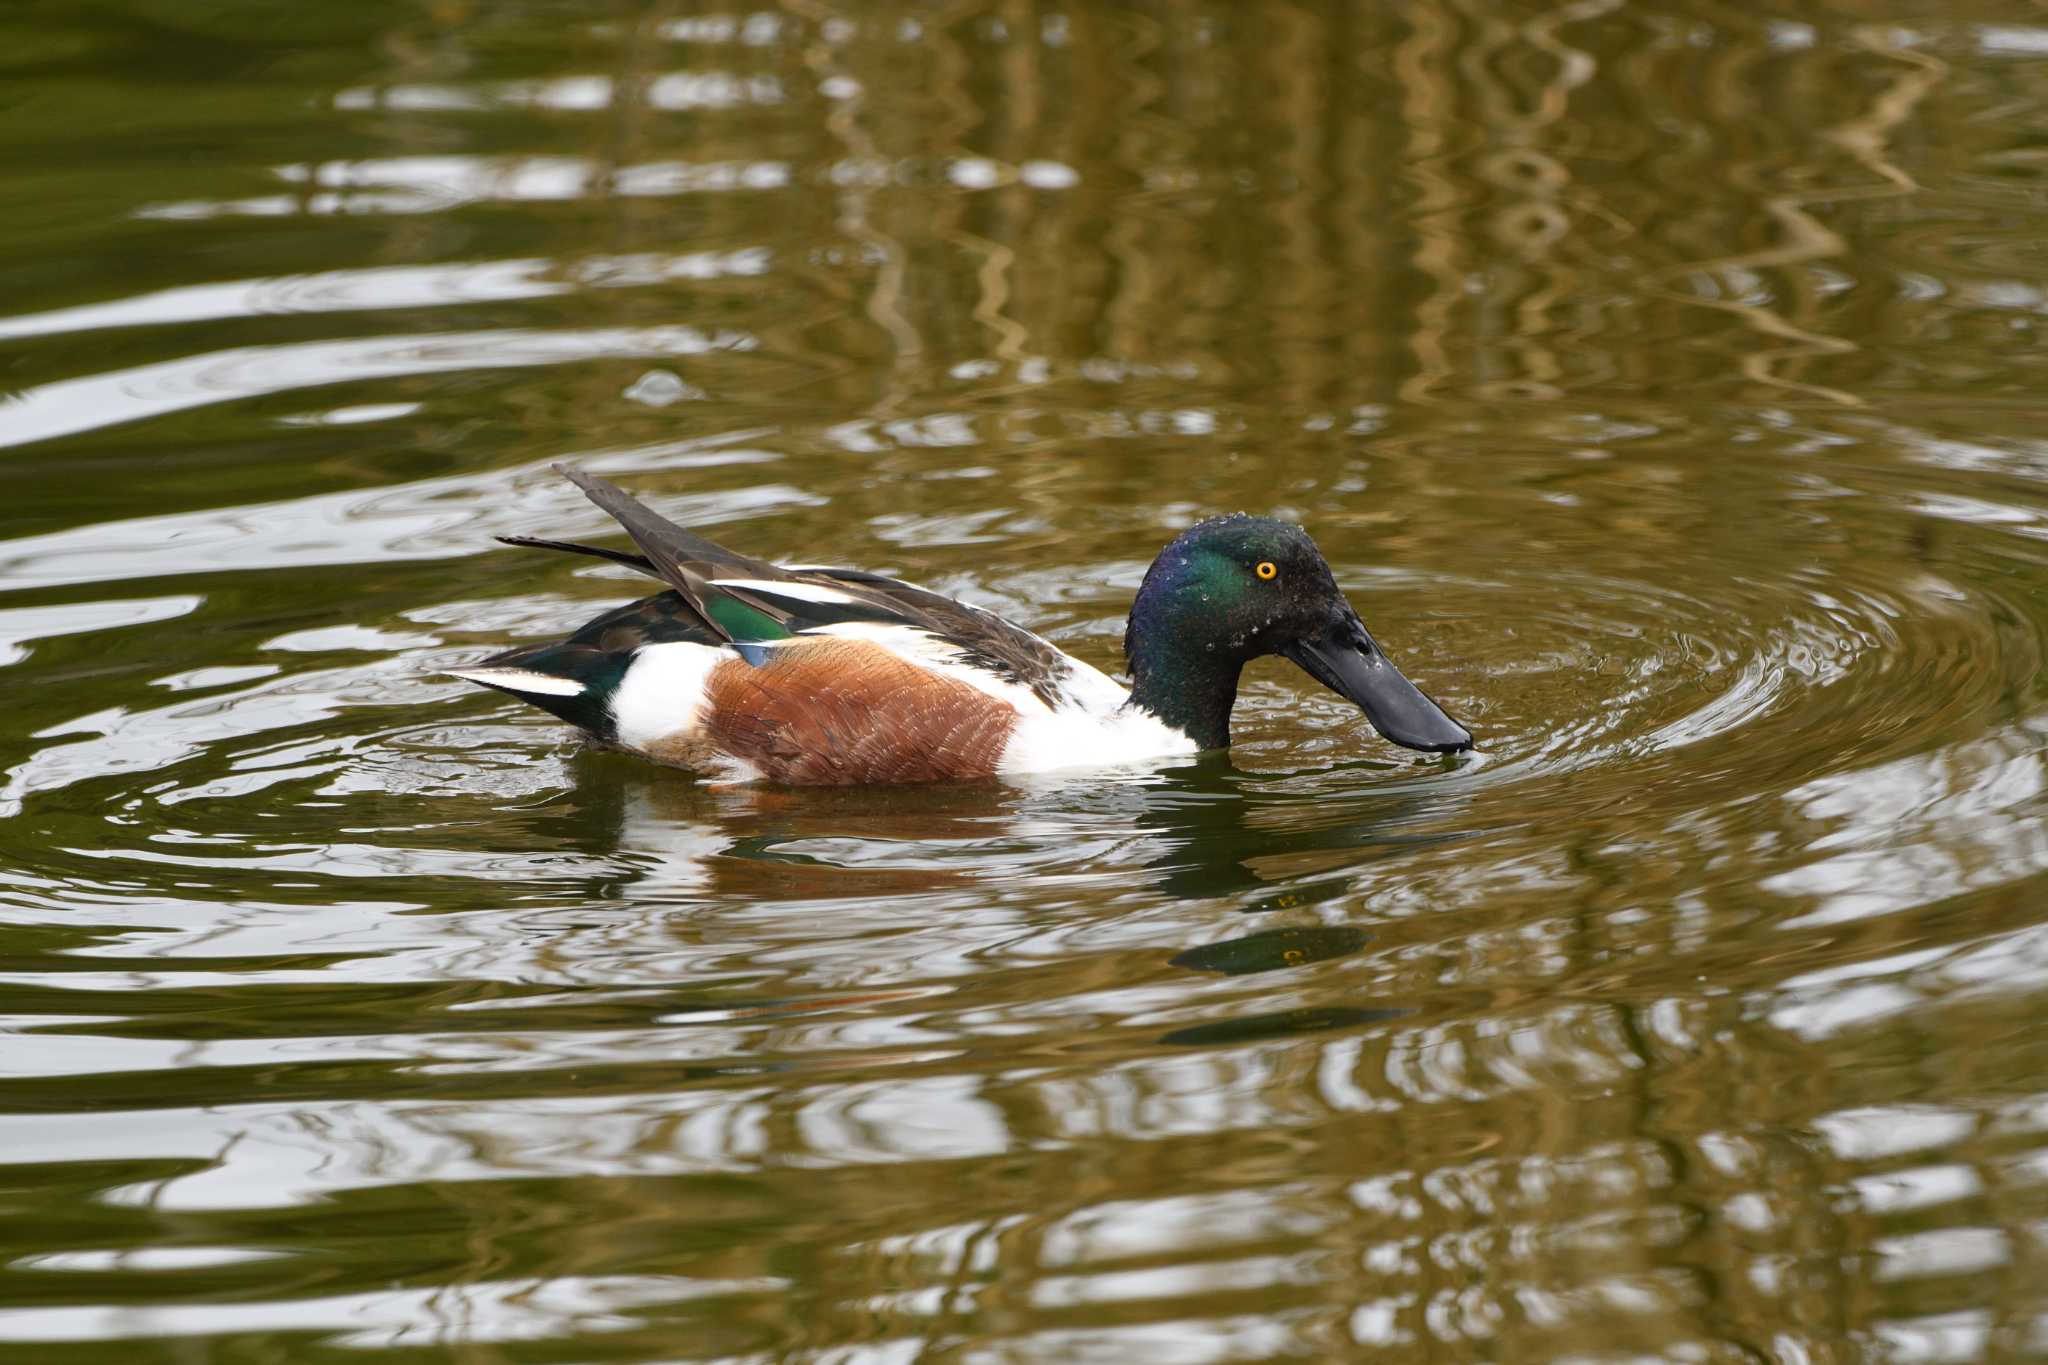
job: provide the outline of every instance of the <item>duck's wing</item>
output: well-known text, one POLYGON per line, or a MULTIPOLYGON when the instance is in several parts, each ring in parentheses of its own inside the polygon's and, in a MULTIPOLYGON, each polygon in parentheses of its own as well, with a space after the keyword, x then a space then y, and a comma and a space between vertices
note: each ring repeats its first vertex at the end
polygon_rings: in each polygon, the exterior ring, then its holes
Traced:
POLYGON ((1049 642, 993 613, 921 587, 867 571, 836 568, 807 569, 807 576, 823 579, 849 593, 859 593, 885 605, 913 627, 958 652, 962 662, 1029 689, 1050 707, 1057 708, 1074 699, 1075 670, 1084 668, 1049 642))
POLYGON ((858 569, 814 567, 788 568, 735 552, 675 525, 611 483, 570 466, 556 467, 625 528, 643 554, 635 555, 564 542, 518 537, 508 543, 589 555, 625 565, 660 579, 673 589, 716 638, 742 648, 809 634, 859 635, 917 660, 977 669, 1030 690, 1051 708, 1072 700, 1076 663, 1041 638, 992 614, 916 585, 858 569))

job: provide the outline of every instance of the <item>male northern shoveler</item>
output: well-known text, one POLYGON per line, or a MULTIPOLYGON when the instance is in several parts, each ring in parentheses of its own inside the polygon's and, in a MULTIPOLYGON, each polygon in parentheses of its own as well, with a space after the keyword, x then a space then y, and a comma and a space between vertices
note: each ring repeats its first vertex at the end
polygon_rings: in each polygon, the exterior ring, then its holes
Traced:
POLYGON ((1471 735, 1396 670, 1342 595, 1324 558, 1300 527, 1242 514, 1202 521, 1176 537, 1150 566, 1134 602, 1123 643, 1134 685, 1129 694, 1103 673, 991 613, 898 580, 853 569, 775 565, 728 550, 677 527, 602 478, 556 466, 629 532, 642 554, 524 537, 503 537, 506 543, 584 554, 627 565, 664 582, 667 590, 600 615, 564 640, 512 649, 453 675, 509 693, 570 722, 604 744, 727 781, 839 784, 948 780, 1126 762, 1225 747, 1241 669, 1250 659, 1278 653, 1359 706, 1382 737, 1411 748, 1441 752, 1470 748, 1471 735))

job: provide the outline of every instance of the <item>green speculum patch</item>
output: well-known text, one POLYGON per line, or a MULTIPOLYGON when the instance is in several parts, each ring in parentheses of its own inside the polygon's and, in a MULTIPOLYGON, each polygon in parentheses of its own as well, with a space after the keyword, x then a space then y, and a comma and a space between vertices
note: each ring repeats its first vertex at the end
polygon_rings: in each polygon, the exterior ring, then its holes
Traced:
POLYGON ((733 640, 750 642, 791 638, 792 632, 766 613, 734 598, 718 596, 709 599, 705 605, 705 614, 733 640))

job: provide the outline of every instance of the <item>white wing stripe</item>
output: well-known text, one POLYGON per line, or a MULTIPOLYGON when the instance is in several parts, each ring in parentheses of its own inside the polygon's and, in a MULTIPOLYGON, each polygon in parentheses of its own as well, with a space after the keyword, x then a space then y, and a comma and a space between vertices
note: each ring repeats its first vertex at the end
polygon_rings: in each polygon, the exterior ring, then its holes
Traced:
POLYGON ((739 590, 762 595, 822 604, 854 604, 859 600, 842 591, 823 585, 777 580, 733 579, 711 580, 713 586, 739 590))

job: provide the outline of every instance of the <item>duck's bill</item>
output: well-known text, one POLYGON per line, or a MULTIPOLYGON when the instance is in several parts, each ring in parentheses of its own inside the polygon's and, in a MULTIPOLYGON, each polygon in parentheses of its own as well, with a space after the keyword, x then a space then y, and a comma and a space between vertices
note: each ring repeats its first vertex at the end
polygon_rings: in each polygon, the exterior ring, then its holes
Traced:
POLYGON ((1391 742, 1414 749, 1435 752, 1457 751, 1472 748, 1472 735, 1415 686, 1393 665, 1355 616, 1335 624, 1325 635, 1296 643, 1283 653, 1329 689, 1359 705, 1376 732, 1391 742))

